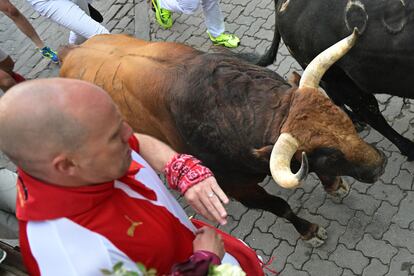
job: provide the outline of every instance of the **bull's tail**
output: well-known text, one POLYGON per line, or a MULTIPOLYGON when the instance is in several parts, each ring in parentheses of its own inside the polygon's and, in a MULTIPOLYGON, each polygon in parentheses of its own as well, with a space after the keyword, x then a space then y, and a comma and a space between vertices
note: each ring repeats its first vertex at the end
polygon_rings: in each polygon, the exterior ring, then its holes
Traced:
POLYGON ((72 45, 67 45, 63 46, 58 49, 58 55, 60 63, 62 63, 66 57, 69 52, 73 49, 78 47, 80 46, 76 45, 70 44, 72 45))
POLYGON ((277 25, 277 12, 278 0, 274 0, 274 8, 275 20, 274 31, 274 35, 271 46, 270 47, 264 55, 260 57, 260 59, 254 64, 261 66, 267 66, 271 64, 273 64, 276 59, 277 54, 281 38, 277 25))

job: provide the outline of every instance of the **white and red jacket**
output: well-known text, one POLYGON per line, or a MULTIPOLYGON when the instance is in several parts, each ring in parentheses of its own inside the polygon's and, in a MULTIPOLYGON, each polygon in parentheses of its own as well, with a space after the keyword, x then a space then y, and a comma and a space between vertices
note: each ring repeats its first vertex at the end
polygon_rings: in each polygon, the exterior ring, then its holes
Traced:
MULTIPOLYGON (((159 275, 168 274, 174 264, 185 261, 193 254, 192 244, 196 227, 190 221, 182 208, 166 188, 155 172, 138 153, 138 142, 134 136, 130 140, 133 160, 127 174, 118 180, 96 185, 72 188, 42 183, 19 169, 17 207, 17 214, 20 224, 20 243, 24 261, 31 275, 102 275, 101 269, 110 269, 120 260, 128 270, 137 271, 136 262, 141 262, 148 268, 156 268, 159 275)), ((222 232, 227 253, 223 261, 239 263, 249 275, 263 275, 259 261, 253 251, 238 240, 222 232), (236 257, 237 261, 232 256, 236 257)), ((197 221, 197 227, 202 226, 197 221)))

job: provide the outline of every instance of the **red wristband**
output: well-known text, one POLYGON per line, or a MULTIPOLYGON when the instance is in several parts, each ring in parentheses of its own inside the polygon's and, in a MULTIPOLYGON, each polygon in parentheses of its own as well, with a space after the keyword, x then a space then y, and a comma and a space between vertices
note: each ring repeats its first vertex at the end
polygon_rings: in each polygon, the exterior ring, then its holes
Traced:
POLYGON ((190 155, 184 154, 176 154, 169 163, 168 162, 164 169, 165 175, 170 188, 178 190, 183 194, 191 187, 209 177, 214 175, 206 166, 201 165, 201 161, 190 155))

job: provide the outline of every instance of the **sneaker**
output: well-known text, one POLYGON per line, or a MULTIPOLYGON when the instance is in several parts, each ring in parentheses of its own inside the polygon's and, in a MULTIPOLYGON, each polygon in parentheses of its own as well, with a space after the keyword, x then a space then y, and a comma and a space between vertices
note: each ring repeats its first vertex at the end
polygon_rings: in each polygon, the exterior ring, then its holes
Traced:
POLYGON ((2 263, 6 257, 7 255, 5 251, 1 249, 0 250, 0 263, 2 263))
POLYGON ((156 21, 157 21, 159 25, 163 27, 164 29, 168 29, 172 27, 173 24, 172 15, 171 11, 161 8, 159 4, 159 0, 150 0, 152 1, 152 5, 155 12, 156 21))
POLYGON ((219 45, 230 48, 234 48, 238 47, 240 43, 240 39, 236 36, 232 34, 224 33, 223 33, 216 37, 214 37, 207 31, 208 34, 210 39, 213 43, 215 45, 219 45))
POLYGON ((53 63, 58 63, 59 61, 57 53, 48 47, 46 46, 39 50, 43 57, 49 58, 53 63))

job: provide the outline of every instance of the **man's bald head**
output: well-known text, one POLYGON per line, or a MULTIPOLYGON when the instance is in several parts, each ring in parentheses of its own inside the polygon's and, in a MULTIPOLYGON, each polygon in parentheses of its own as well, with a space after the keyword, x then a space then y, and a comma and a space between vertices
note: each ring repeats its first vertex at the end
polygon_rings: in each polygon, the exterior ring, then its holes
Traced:
POLYGON ((88 125, 95 116, 99 116, 101 111, 115 108, 111 99, 101 88, 86 82, 77 80, 56 78, 28 81, 13 87, 0 100, 0 149, 14 162, 20 167, 28 171, 45 161, 62 152, 70 153, 79 149, 88 135, 88 125))

